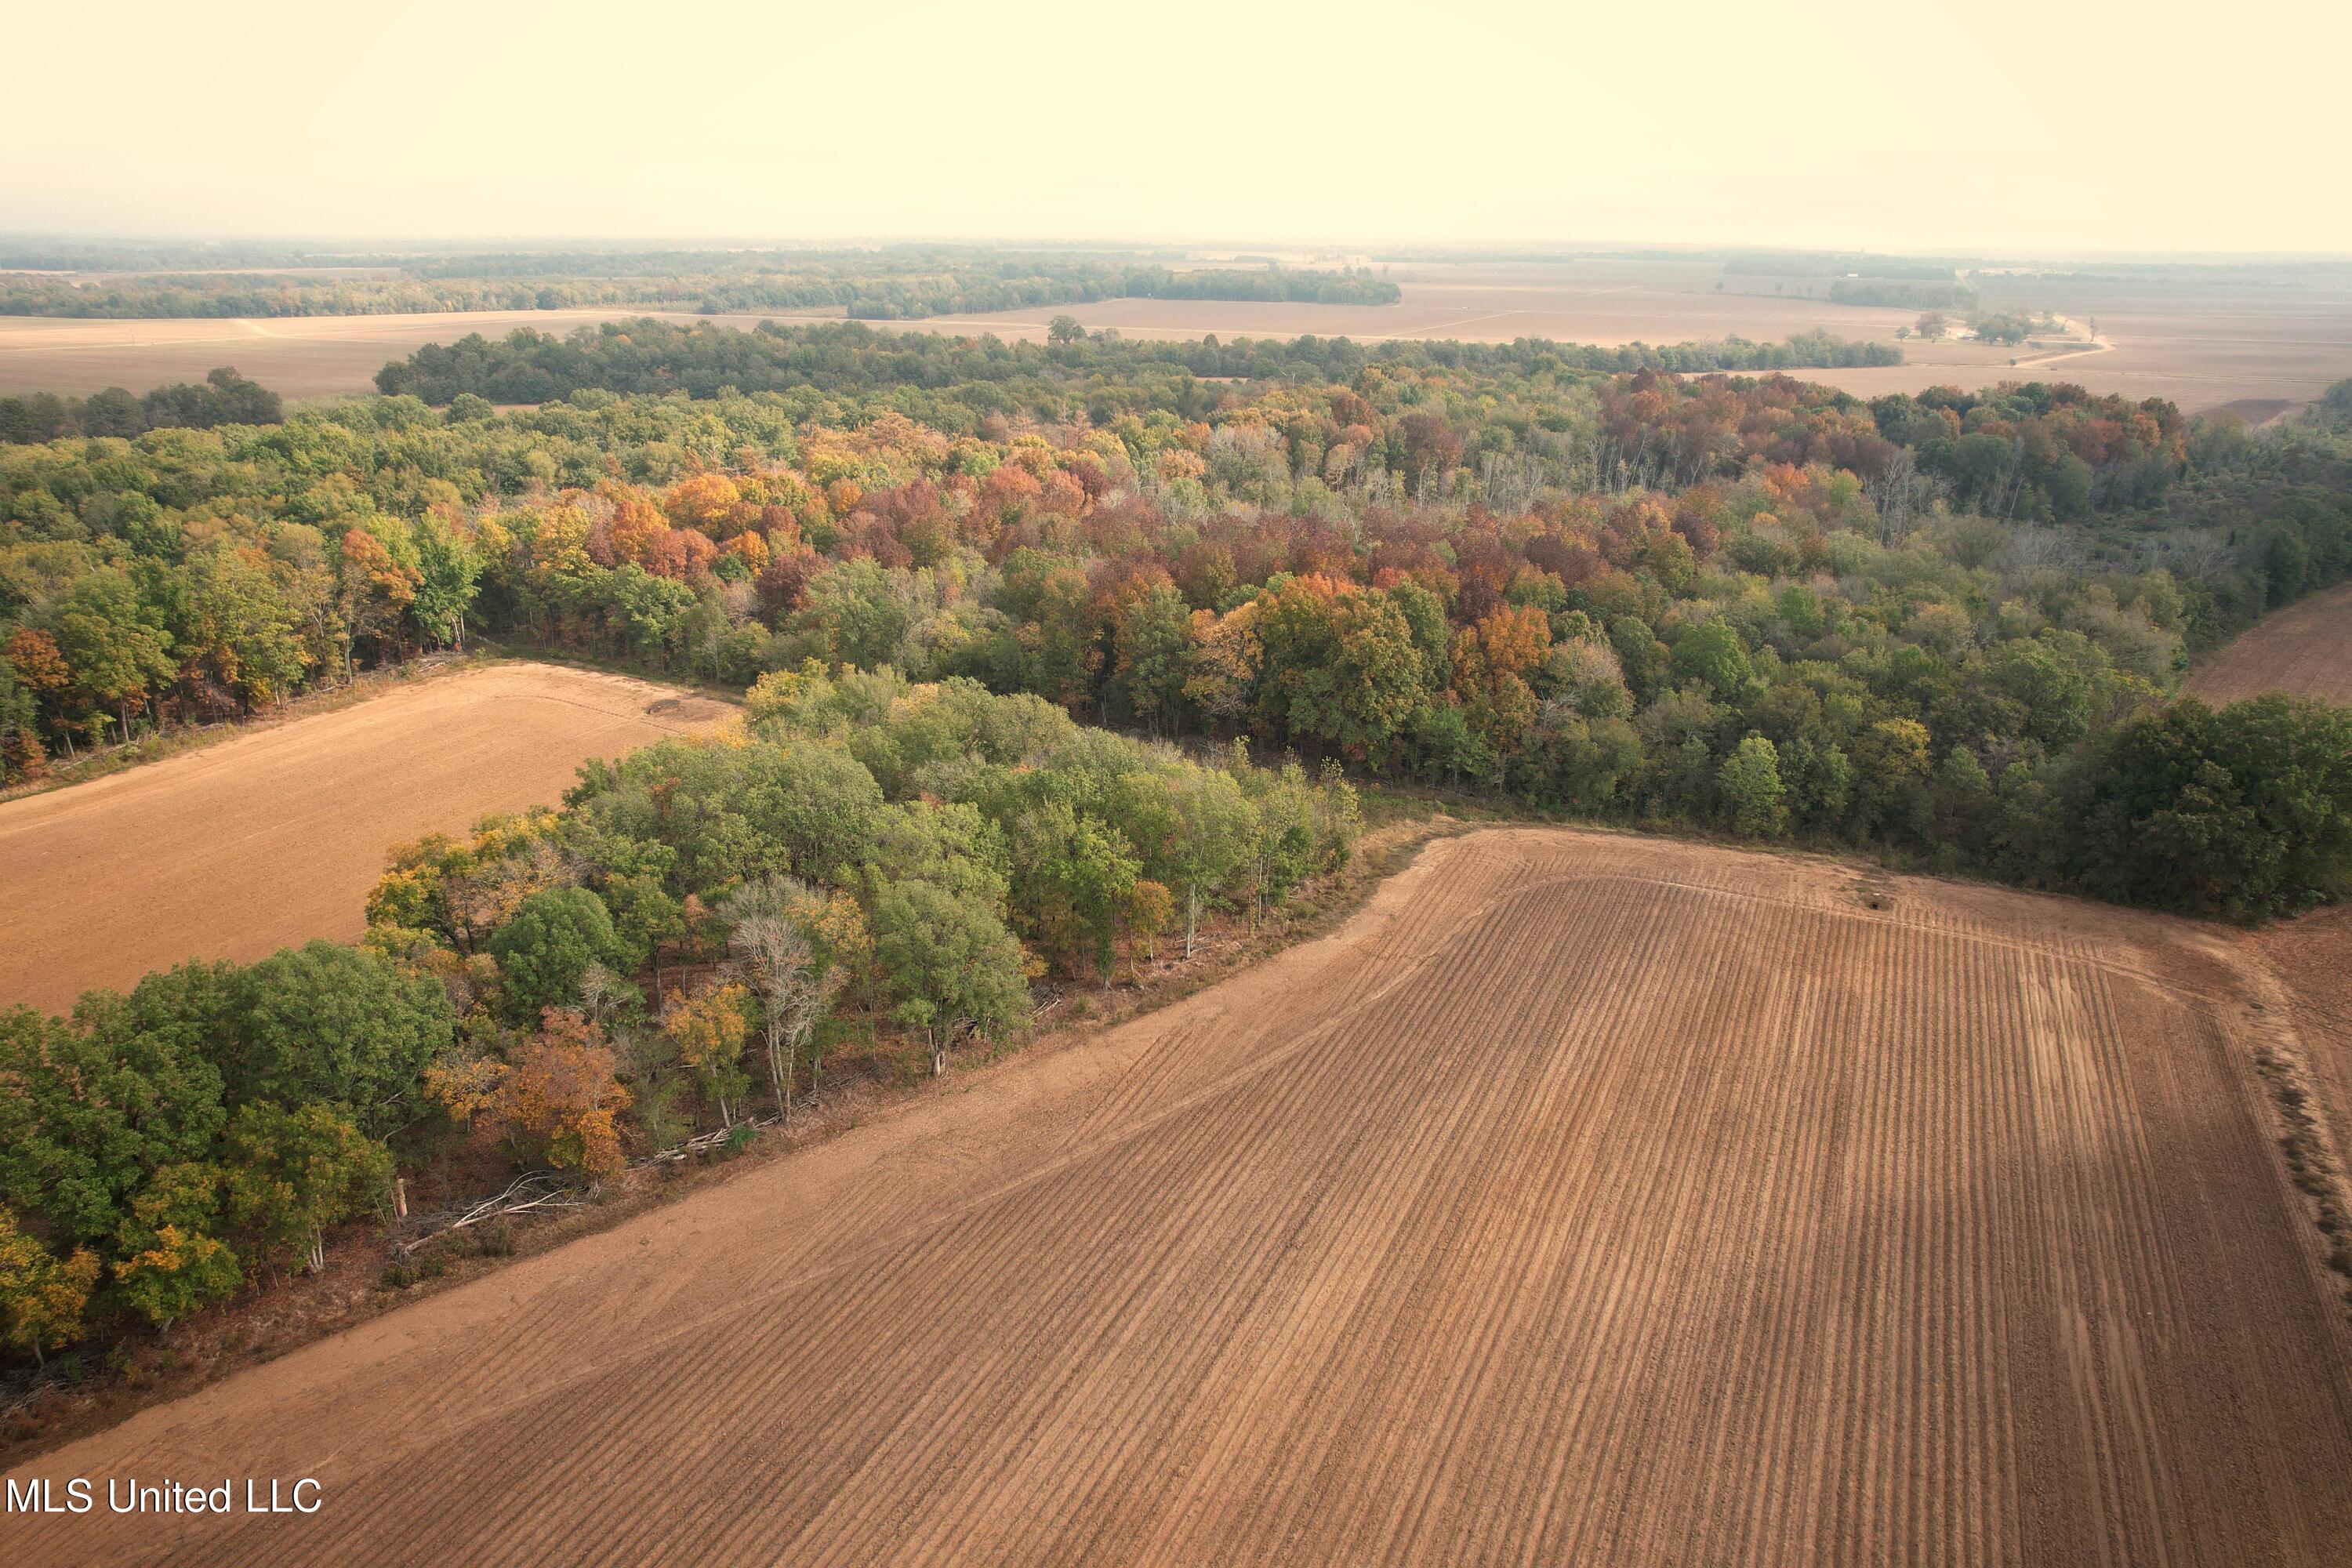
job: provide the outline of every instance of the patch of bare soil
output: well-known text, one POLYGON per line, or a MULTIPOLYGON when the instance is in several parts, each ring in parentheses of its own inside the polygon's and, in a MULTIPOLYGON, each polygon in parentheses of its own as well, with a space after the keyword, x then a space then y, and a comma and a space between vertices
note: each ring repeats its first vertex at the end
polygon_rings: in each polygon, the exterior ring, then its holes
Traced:
POLYGON ((0 803, 0 1006, 21 1002, 59 1012, 93 985, 128 986, 144 973, 193 957, 248 961, 311 938, 355 939, 362 928, 364 897, 383 871, 387 848, 431 831, 461 831, 483 814, 556 802, 587 757, 610 758, 669 735, 715 723, 732 711, 726 704, 629 678, 560 666, 511 662, 416 683, 341 710, 319 713, 66 789, 0 803))
POLYGON ((2227 645, 2187 682, 2184 690, 2217 706, 2276 690, 2340 703, 2352 702, 2352 584, 2345 584, 2315 595, 2268 616, 2227 645))
POLYGON ((954 1078, 900 1110, 627 1223, 402 1310, 22 1466, 12 1475, 317 1477, 326 1506, 314 1516, 11 1519, 14 1563, 2341 1563, 2352 1518, 2352 1352, 2302 1198, 2287 1183, 2257 1051, 2294 1044, 2274 981, 2241 938, 2200 925, 2075 903, 1755 854, 1580 832, 1509 828, 1437 843, 1341 928, 1174 1005, 1057 1049, 954 1078))

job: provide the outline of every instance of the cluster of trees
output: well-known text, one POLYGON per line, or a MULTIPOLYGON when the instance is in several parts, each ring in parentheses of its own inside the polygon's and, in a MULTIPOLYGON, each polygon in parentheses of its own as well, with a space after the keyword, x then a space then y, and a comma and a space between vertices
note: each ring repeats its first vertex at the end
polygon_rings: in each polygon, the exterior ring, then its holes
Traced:
POLYGON ((232 1294, 257 1271, 319 1260, 325 1230, 388 1197, 385 1141, 424 1114, 423 1074, 453 1043, 454 1018, 441 985, 373 952, 317 942, 251 965, 192 963, 145 978, 127 994, 93 991, 63 1020, 19 1006, 0 1014, 0 1336, 11 1349, 41 1354, 81 1337, 93 1312, 168 1323, 232 1294))
POLYGON ((0 1015, 0 1331, 10 1347, 41 1355, 114 1321, 168 1322, 233 1294, 259 1272, 319 1259, 328 1228, 388 1203, 390 1173, 465 1137, 593 1181, 617 1172, 630 1154, 769 1108, 782 1115, 822 1068, 825 1032, 860 1024, 901 1031, 940 1072, 958 1042, 998 1038, 1028 1017, 1032 979, 1050 972, 1103 984, 1163 942, 1191 944, 1204 910, 1259 910, 1348 858, 1359 824, 1349 786, 1252 765, 1239 750, 1211 763, 1079 725, 1040 699, 994 697, 966 681, 917 687, 888 670, 833 677, 815 668, 768 676, 751 693, 749 730, 719 739, 669 742, 585 770, 565 809, 488 819, 463 840, 439 835, 394 849, 357 948, 318 942, 248 966, 194 963, 81 1001, 68 1019, 18 1008, 0 1015))
MULTIPOLYGON (((764 311, 838 312, 853 319, 896 320, 1135 297, 1391 304, 1401 296, 1395 284, 1365 272, 1234 267, 1186 269, 1101 258, 1042 256, 941 247, 892 247, 876 251, 515 252, 319 258, 330 271, 227 271, 98 276, 0 276, 0 314, 89 318, 255 317, 544 310, 638 304, 712 313, 764 311)), ((299 268, 308 258, 298 257, 268 265, 299 268)))
POLYGON ((1971 330, 1979 340, 2007 345, 2021 344, 2037 330, 2034 318, 2026 314, 2015 312, 1990 312, 1975 315, 1970 321, 1971 330))
POLYGON ((492 404, 544 403, 591 388, 630 394, 821 391, 836 395, 931 394, 925 402, 893 401, 902 411, 952 428, 938 404, 1059 418, 1076 404, 1103 418, 1115 409, 1160 405, 1196 413, 1222 395, 1183 384, 1192 380, 1349 381, 1369 368, 1441 369, 1546 381, 1648 370, 1679 374, 1885 365, 1902 363, 1896 347, 1808 331, 1774 345, 1738 339, 1661 346, 1598 347, 1528 340, 1505 345, 1402 341, 1367 346, 1344 338, 1143 341, 1065 331, 1045 345, 964 338, 878 334, 856 325, 763 323, 753 331, 645 319, 579 328, 562 337, 520 328, 497 342, 474 333, 450 344, 431 344, 378 372, 375 384, 387 395, 414 395, 436 407, 470 395, 492 404), (1116 402, 1101 383, 1141 383, 1143 397, 1116 402))
POLYGON ((211 370, 204 384, 175 384, 135 396, 121 387, 108 388, 85 398, 42 393, 0 397, 0 444, 47 442, 70 437, 128 437, 162 428, 209 429, 223 425, 274 424, 283 418, 280 396, 241 375, 231 366, 211 370))

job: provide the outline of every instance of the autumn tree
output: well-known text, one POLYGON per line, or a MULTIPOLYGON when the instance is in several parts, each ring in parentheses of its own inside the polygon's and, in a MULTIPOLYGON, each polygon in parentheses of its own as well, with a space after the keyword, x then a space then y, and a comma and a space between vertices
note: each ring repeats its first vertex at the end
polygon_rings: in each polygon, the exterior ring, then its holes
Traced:
POLYGON ((341 618, 341 645, 346 680, 354 675, 353 647, 363 640, 389 646, 396 658, 401 652, 407 616, 415 600, 423 575, 415 566, 397 557, 383 535, 398 538, 405 555, 407 543, 400 524, 385 518, 375 528, 351 526, 341 536, 336 604, 341 618))
POLYGON ((244 1282, 244 1264, 233 1247, 217 1235, 225 1173, 209 1163, 189 1162, 158 1168, 131 1205, 131 1212, 115 1238, 118 1258, 111 1272, 125 1303, 163 1327, 234 1294, 244 1282))
POLYGON ((437 1064, 426 1075, 427 1090, 457 1121, 510 1143, 557 1168, 577 1172, 593 1182, 609 1178, 625 1168, 618 1119, 633 1104, 633 1095, 616 1078, 617 1058, 596 1019, 575 1009, 549 1008, 542 1016, 541 1027, 517 1049, 511 1060, 451 1058, 437 1064))
POLYGON ((84 1314, 101 1269, 96 1253, 79 1247, 60 1259, 22 1226, 14 1212, 0 1207, 0 1342, 32 1352, 38 1365, 46 1350, 60 1348, 82 1337, 84 1314))
POLYGON ((731 1096, 740 1100, 745 1084, 740 1064, 742 1047, 751 1028, 751 993, 741 984, 727 982, 689 995, 675 990, 667 994, 660 1025, 677 1050, 679 1059, 701 1079, 706 1090, 719 1110, 722 1125, 732 1126, 731 1096))

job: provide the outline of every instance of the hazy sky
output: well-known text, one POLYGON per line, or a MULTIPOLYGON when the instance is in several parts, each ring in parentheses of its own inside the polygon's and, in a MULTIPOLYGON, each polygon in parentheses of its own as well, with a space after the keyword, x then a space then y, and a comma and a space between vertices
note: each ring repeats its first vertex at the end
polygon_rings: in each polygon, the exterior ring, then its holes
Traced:
POLYGON ((0 106, 0 230, 216 237, 256 236, 915 236, 1436 242, 1649 240, 1969 249, 2352 250, 2352 203, 2345 200, 2347 5, 2311 0, 1905 4, 1318 5, 1202 0, 1188 5, 570 3, 418 0, 392 5, 129 3, 16 6, 5 28, 16 63, 0 106))

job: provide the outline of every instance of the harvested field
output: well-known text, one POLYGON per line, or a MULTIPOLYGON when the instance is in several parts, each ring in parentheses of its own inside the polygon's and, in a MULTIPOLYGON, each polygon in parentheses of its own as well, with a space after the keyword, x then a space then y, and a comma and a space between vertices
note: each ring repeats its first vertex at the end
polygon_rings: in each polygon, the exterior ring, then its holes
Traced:
MULTIPOLYGON (((227 364, 287 398, 373 393, 375 374, 390 360, 407 356, 427 342, 452 342, 472 332, 499 338, 520 327, 560 335, 597 321, 653 314, 681 322, 706 317, 624 309, 297 317, 259 320, 215 318, 123 320, 0 317, 0 395, 42 391, 79 395, 118 385, 138 394, 173 382, 200 382, 213 367, 227 364)), ((730 324, 752 326, 760 317, 719 317, 730 324)))
POLYGON ((2345 268, 2186 269, 2178 278, 1987 276, 1976 279, 1987 310, 2053 311, 2078 322, 2095 321, 2105 349, 2096 353, 2011 350, 1970 343, 1906 344, 1906 364, 1898 367, 1803 373, 1806 376, 1866 397, 1949 384, 1974 390, 2005 380, 2072 380, 2098 392, 2168 399, 2190 414, 2243 403, 2277 411, 2310 401, 2335 382, 2352 375, 2352 274, 2345 268))
POLYGON ((2075 903, 1901 879, 1864 899, 1850 868, 1635 838, 1518 828, 1439 843, 1341 930, 1157 1015, 951 1080, 897 1112, 670 1207, 385 1317, 19 1468, 22 1476, 317 1477, 325 1507, 308 1518, 33 1518, 8 1521, 15 1563, 2329 1563, 2352 1544, 2352 1351, 2299 1197, 2287 1187, 2250 1051, 2292 1033, 2273 983, 2242 940, 2200 926, 2075 903))
POLYGON ((436 830, 460 831, 485 813, 556 803, 586 757, 610 757, 723 716, 726 705, 633 679, 547 665, 508 664, 420 680, 341 710, 308 716, 89 783, 0 804, 0 1007, 22 1002, 60 1011, 89 986, 127 986, 146 972, 194 957, 247 961, 313 937, 352 939, 362 930, 362 903, 391 845, 436 830))
POLYGON ((2217 705, 2277 690, 2341 703, 2352 702, 2352 583, 2323 591, 2266 616, 2226 646, 2186 683, 2185 690, 2217 705))

